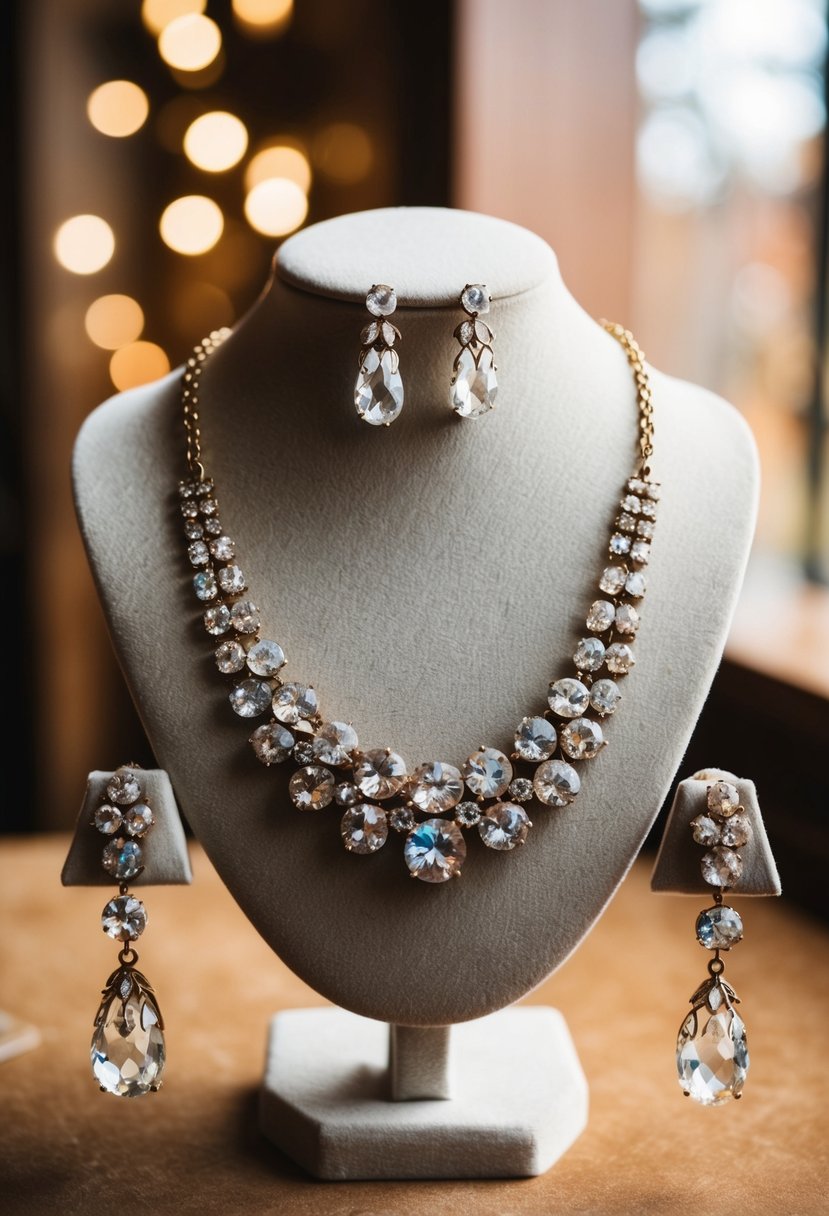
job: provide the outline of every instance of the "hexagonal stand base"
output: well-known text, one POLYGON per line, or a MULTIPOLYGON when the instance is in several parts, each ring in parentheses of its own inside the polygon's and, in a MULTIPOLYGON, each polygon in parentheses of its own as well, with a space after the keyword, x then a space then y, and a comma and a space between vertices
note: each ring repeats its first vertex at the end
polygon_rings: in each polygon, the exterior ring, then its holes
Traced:
POLYGON ((260 1125, 265 1135, 313 1176, 325 1179, 384 1179, 516 1177, 543 1174, 564 1154, 586 1126, 588 1103, 587 1084, 564 1019, 558 1011, 540 1005, 508 1009, 452 1028, 450 1099, 393 1102, 389 1097, 389 1025, 331 1007, 278 1013, 271 1022, 265 1075, 260 1096, 260 1125))

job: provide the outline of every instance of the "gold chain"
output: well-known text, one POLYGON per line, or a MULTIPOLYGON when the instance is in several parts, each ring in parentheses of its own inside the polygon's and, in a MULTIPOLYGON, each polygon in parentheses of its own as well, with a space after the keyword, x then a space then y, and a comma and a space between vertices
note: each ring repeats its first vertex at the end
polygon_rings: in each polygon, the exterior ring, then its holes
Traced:
POLYGON ((631 332, 620 324, 603 320, 602 325, 620 344, 624 350, 634 376, 639 413, 640 473, 646 477, 650 472, 649 461, 653 453, 653 438, 654 434, 652 389, 645 365, 645 355, 631 332))
POLYGON ((205 479, 205 471, 201 459, 201 437, 199 409, 199 391, 201 374, 208 358, 229 336, 232 331, 228 328, 223 328, 212 332, 194 347, 193 351, 186 363, 182 379, 182 398, 183 420, 186 437, 186 459, 191 475, 201 481, 205 479))

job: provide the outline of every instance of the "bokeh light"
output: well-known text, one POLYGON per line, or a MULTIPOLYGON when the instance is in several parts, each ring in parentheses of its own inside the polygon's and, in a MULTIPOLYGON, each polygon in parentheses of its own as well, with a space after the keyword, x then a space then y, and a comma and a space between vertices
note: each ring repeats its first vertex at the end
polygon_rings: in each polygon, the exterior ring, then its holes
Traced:
POLYGON ((122 347, 114 352, 110 361, 110 377, 116 388, 122 391, 156 380, 168 373, 170 369, 169 360, 164 350, 155 343, 144 341, 136 341, 122 347))
POLYGON ((194 13, 203 14, 206 8, 206 0, 143 0, 141 11, 142 20, 153 35, 158 36, 164 27, 177 18, 181 16, 194 13))
POLYGON ((133 342, 140 336, 144 325, 144 314, 138 302, 130 296, 121 294, 110 294, 97 298, 88 308, 85 318, 85 328, 88 336, 92 342, 103 349, 114 350, 133 342))
POLYGON ((101 133, 111 137, 120 138, 130 136, 140 129, 146 120, 149 110, 148 98, 139 86, 129 80, 112 80, 99 85, 88 98, 87 113, 90 123, 101 133))
POLYGON ((273 236, 283 236, 293 231, 303 223, 308 211, 308 200, 303 190, 293 181, 283 178, 268 178, 254 186, 247 195, 244 206, 246 218, 253 228, 264 235, 273 236))
POLYGON ((208 67, 216 58, 221 50, 222 42, 221 32, 217 24, 209 18, 199 13, 189 13, 175 19, 163 28, 158 38, 158 46, 161 57, 170 67, 187 72, 197 72, 208 67))
POLYGON ((347 122, 335 122, 321 129, 314 140, 312 150, 315 165, 324 176, 339 184, 349 185, 363 180, 369 173, 372 167, 374 156, 371 140, 367 132, 360 126, 347 122))
POLYGON ((221 237, 224 225, 223 213, 216 202, 202 195, 191 195, 179 198, 170 203, 162 214, 159 225, 162 239, 173 251, 191 256, 201 254, 212 248, 221 237))
POLYGON ((299 148, 281 143, 275 143, 260 150, 251 160, 245 170, 245 186, 248 191, 260 183, 271 178, 283 178, 296 183, 306 195, 311 185, 311 167, 306 156, 299 148))
POLYGON ((76 274, 87 275, 98 272, 111 260, 115 247, 115 237, 110 225, 100 217, 88 213, 67 219, 55 233, 53 248, 58 262, 66 269, 76 274))
POLYGON ((283 29, 289 22, 293 9, 293 0, 232 0, 233 13, 238 22, 250 33, 270 35, 283 29))
POLYGON ((222 172, 236 165, 246 152, 248 143, 248 132, 243 122, 233 114, 223 111, 214 111, 202 115, 189 125, 184 137, 183 144, 185 153, 192 163, 201 169, 210 172, 222 172))

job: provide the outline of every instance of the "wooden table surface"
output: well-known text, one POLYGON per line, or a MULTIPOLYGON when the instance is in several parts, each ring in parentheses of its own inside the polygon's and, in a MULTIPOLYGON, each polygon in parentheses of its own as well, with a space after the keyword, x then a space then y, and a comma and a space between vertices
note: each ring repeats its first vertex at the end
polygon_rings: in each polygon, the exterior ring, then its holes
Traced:
POLYGON ((697 900, 650 895, 647 865, 637 865, 595 931, 567 965, 528 999, 559 1007, 568 1020, 591 1087, 591 1115, 586 1133, 550 1173, 537 1179, 477 1182, 320 1183, 309 1178, 257 1132, 255 1105, 268 1017, 276 1009, 323 1003, 277 960, 243 917, 200 850, 194 847, 194 887, 146 890, 150 924, 142 943, 141 963, 158 994, 167 1025, 168 1061, 163 1092, 135 1103, 98 1092, 90 1074, 88 1046, 100 989, 115 964, 115 948, 98 927, 105 891, 88 889, 62 890, 57 879, 69 838, 51 836, 0 845, 0 1005, 39 1026, 43 1045, 0 1066, 0 1211, 6 1216, 196 1213, 367 1216, 562 1213, 727 1216, 829 1213, 827 1045, 829 1041, 829 933, 777 900, 742 900, 746 939, 729 959, 728 974, 743 999, 752 1063, 744 1098, 721 1109, 703 1109, 682 1096, 674 1076, 675 1033, 692 992, 704 976, 706 956, 692 937, 697 900))

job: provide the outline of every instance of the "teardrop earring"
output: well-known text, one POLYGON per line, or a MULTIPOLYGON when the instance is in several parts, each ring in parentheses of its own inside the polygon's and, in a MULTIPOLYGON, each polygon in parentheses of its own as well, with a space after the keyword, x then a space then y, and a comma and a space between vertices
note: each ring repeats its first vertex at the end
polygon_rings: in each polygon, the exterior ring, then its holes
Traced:
POLYGON ((494 407, 498 387, 492 345, 494 333, 479 315, 489 313, 491 300, 486 286, 482 284, 467 284, 460 295, 460 304, 468 317, 453 331, 461 348, 454 362, 451 384, 450 403, 455 413, 465 418, 478 418, 494 407))
POLYGON ((388 319, 397 309, 397 298, 393 287, 376 283, 366 295, 366 307, 373 318, 361 333, 361 347, 359 359, 359 370, 354 389, 354 403, 358 415, 371 426, 390 425, 399 415, 404 405, 404 390, 395 343, 400 337, 400 332, 388 319))

